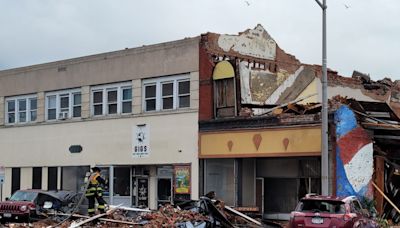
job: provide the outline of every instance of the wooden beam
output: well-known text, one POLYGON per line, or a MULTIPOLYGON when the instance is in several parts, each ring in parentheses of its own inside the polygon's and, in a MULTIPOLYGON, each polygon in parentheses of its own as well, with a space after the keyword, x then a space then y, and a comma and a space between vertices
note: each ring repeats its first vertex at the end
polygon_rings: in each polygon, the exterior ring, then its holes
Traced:
MULTIPOLYGON (((117 223, 125 224, 130 225, 141 225, 143 224, 132 222, 119 220, 103 218, 99 218, 100 221, 110 222, 117 223)), ((83 218, 87 219, 91 217, 89 216, 87 216, 78 214, 74 214, 58 213, 52 213, 52 215, 67 216, 69 216, 79 218, 83 218)))
POLYGON ((398 213, 400 214, 400 211, 398 207, 390 200, 374 182, 372 182, 372 184, 377 190, 393 207, 397 212, 398 213))
POLYGON ((374 135, 374 138, 381 139, 389 139, 396 140, 400 140, 400 136, 388 135, 374 135))

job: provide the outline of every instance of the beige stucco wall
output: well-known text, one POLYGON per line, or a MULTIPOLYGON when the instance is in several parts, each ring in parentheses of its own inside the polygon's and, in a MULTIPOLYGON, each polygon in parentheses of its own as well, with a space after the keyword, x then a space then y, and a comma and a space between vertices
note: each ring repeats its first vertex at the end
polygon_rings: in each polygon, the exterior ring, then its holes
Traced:
POLYGON ((0 97, 0 126, 4 124, 5 120, 5 115, 4 117, 5 111, 5 104, 4 97, 0 97))
POLYGON ((193 198, 198 198, 198 124, 198 113, 195 109, 186 111, 173 111, 168 114, 164 113, 144 114, 139 116, 97 120, 81 121, 58 124, 51 124, 17 127, 0 128, 0 141, 2 157, 2 163, 7 167, 27 167, 27 169, 21 169, 21 184, 26 183, 21 188, 25 187, 30 188, 32 181, 31 167, 94 165, 135 165, 144 164, 148 165, 163 164, 192 163, 192 194, 193 198), (132 130, 139 124, 145 124, 149 127, 151 152, 149 158, 132 158, 132 130), (72 145, 81 145, 83 149, 82 153, 71 154, 68 149, 72 145))
POLYGON ((161 76, 198 71, 199 60, 198 56, 199 50, 199 37, 196 37, 165 43, 106 53, 50 63, 8 70, 0 71, 0 96, 9 96, 56 90, 79 87, 87 85, 93 85, 121 81, 129 81, 135 79, 161 76))

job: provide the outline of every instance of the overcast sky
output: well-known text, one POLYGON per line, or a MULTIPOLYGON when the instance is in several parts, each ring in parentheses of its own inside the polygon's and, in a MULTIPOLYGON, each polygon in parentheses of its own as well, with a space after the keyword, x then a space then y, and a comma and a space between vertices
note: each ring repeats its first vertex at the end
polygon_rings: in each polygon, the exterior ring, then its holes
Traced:
MULTIPOLYGON (((0 70, 112 51, 196 36, 209 31, 224 34, 236 34, 248 28, 254 28, 258 23, 262 24, 282 49, 298 58, 302 62, 312 64, 321 64, 321 10, 314 0, 141 0, 0 0, 0 70)), ((328 67, 338 71, 340 75, 351 76, 354 69, 369 74, 376 80, 386 77, 400 80, 400 0, 328 0, 328 67)))

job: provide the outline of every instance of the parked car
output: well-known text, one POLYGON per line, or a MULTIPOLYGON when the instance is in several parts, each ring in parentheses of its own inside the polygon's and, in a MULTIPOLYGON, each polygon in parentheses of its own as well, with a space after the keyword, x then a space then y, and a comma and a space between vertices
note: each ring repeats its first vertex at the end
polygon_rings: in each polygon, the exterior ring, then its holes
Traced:
POLYGON ((361 204, 355 196, 344 197, 322 196, 313 194, 309 194, 300 200, 295 210, 291 214, 289 223, 289 227, 293 228, 302 227, 334 227, 338 228, 357 227, 378 227, 375 221, 371 219, 368 211, 362 208, 361 204))
POLYGON ((33 220, 42 218, 42 212, 45 210, 52 209, 63 212, 69 212, 79 200, 81 195, 77 193, 70 191, 55 191, 33 190, 18 190, 8 199, 6 201, 0 202, 0 222, 3 223, 9 221, 14 221, 29 222, 33 220))

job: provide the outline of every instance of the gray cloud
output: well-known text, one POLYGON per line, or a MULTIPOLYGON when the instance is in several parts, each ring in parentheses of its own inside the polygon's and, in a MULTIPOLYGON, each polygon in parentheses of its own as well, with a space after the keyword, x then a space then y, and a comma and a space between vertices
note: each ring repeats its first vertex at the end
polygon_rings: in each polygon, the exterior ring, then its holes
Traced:
MULTIPOLYGON (((18 0, 0 0, 0 70, 110 51, 191 37, 209 31, 213 32, 235 34, 248 28, 252 28, 260 22, 282 48, 287 52, 294 55, 303 62, 313 64, 321 64, 321 10, 314 0, 248 0, 250 6, 243 0, 149 0, 145 1, 123 0, 108 1, 104 0, 18 0)), ((376 80, 388 75, 394 79, 400 79, 400 71, 397 66, 397 62, 400 58, 400 14, 400 2, 396 0, 328 0, 328 66, 343 75, 349 76, 354 69, 370 74, 376 80)))

